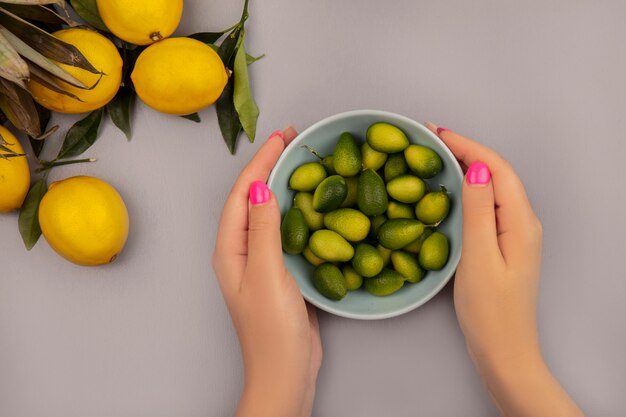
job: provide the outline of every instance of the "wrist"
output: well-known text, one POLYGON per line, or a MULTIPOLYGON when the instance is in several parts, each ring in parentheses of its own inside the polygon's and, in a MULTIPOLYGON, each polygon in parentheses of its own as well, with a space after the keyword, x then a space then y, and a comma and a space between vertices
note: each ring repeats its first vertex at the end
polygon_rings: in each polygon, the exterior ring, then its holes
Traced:
POLYGON ((484 357, 475 359, 476 366, 495 405, 501 415, 509 417, 528 417, 553 415, 566 416, 583 416, 575 404, 568 396, 551 373, 543 359, 538 349, 515 356, 497 356, 484 357))
POLYGON ((532 341, 526 340, 525 344, 515 343, 511 343, 506 346, 498 346, 495 344, 486 349, 468 344, 467 349, 474 364, 481 374, 486 373, 493 373, 497 371, 501 371, 520 366, 533 367, 543 363, 543 359, 538 341, 532 341))
POLYGON ((513 354, 485 354, 478 356, 473 355, 470 350, 470 354, 477 369, 479 374, 488 385, 495 384, 502 386, 514 383, 516 379, 524 379, 528 375, 536 375, 546 369, 546 365, 540 352, 538 349, 530 349, 530 350, 513 354))
POLYGON ((307 394, 312 391, 314 392, 315 380, 306 375, 287 369, 276 369, 271 372, 261 373, 247 372, 241 398, 236 417, 260 416, 287 417, 299 416, 304 407, 307 400, 307 394))

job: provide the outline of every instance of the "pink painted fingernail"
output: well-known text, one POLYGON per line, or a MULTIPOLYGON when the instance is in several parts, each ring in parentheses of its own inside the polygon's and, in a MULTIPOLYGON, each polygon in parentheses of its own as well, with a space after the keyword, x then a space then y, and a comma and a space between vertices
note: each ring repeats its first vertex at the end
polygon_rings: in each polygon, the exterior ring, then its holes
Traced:
POLYGON ((437 134, 441 134, 442 132, 451 131, 450 129, 443 127, 438 127, 437 130, 437 134))
POLYGON ((491 174, 489 168, 484 162, 480 161, 474 161, 468 168, 466 175, 467 183, 473 186, 482 186, 486 185, 490 182, 491 178, 491 174))
POLYGON ((251 185, 249 189, 249 199, 252 205, 259 205, 267 202, 270 198, 270 191, 268 187, 265 182, 261 181, 254 181, 251 185))
POLYGON ((284 135, 283 131, 279 130, 277 130, 270 134, 270 137, 269 135, 268 140, 276 136, 282 138, 280 139, 284 139, 284 135))

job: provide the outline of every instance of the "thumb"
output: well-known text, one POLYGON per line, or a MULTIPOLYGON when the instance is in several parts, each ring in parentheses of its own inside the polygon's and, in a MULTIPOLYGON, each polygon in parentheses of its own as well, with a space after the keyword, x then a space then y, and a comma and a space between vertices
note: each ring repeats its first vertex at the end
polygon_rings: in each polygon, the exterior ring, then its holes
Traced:
POLYGON ((250 208, 248 219, 248 256, 247 267, 253 269, 259 268, 265 265, 271 265, 275 262, 282 263, 282 258, 280 228, 280 212, 277 201, 268 186, 262 181, 254 181, 251 185, 249 191, 250 208))
POLYGON ((483 161, 475 161, 468 167, 462 189, 463 223, 463 249, 471 258, 473 253, 482 252, 493 253, 494 249, 499 251, 497 239, 494 191, 488 166, 483 161))

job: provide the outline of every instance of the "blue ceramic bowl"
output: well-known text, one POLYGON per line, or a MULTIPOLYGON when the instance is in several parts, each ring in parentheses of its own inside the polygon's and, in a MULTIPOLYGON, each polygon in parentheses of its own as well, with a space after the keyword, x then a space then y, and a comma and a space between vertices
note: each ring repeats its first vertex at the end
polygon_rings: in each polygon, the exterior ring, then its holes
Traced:
POLYGON ((451 204, 449 215, 437 229, 448 237, 450 244, 450 255, 447 263, 441 271, 428 271, 422 281, 416 284, 406 283, 402 289, 391 295, 384 297, 373 296, 362 289, 349 292, 341 301, 332 301, 321 295, 312 284, 313 268, 301 255, 284 254, 286 266, 296 280, 305 299, 316 307, 333 314, 349 318, 370 320, 394 317, 408 312, 422 305, 438 293, 446 284, 455 272, 461 253, 462 214, 461 209, 461 187, 463 179, 462 171, 454 156, 439 138, 422 125, 406 117, 388 112, 371 110, 358 110, 335 115, 316 123, 301 133, 285 150, 272 172, 268 183, 278 200, 282 215, 293 205, 294 191, 288 188, 288 180, 293 171, 301 164, 318 160, 302 145, 308 145, 322 155, 331 154, 340 134, 347 131, 353 134, 359 141, 364 141, 367 128, 375 122, 385 122, 395 125, 405 132, 411 143, 420 144, 433 148, 443 159, 443 170, 435 177, 427 181, 431 189, 438 189, 440 184, 444 184, 450 194, 451 204))

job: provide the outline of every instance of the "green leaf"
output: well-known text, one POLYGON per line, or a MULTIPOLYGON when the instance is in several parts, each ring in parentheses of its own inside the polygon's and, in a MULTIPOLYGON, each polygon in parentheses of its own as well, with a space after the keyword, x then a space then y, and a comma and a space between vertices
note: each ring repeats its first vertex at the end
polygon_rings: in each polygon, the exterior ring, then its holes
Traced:
POLYGON ((113 100, 107 104, 107 110, 110 117, 113 122, 126 136, 128 141, 130 141, 132 137, 132 129, 131 124, 133 107, 135 99, 135 94, 131 88, 126 86, 120 88, 113 100))
POLYGON ((105 31, 109 31, 104 23, 101 18, 98 10, 96 0, 70 0, 70 4, 77 14, 89 24, 97 29, 105 31))
POLYGON ((123 42, 121 48, 118 48, 118 50, 123 59, 122 82, 122 86, 128 87, 134 91, 134 86, 131 77, 134 67, 139 56, 147 47, 136 47, 132 48, 130 44, 123 42))
POLYGON ((198 112, 187 115, 180 116, 180 117, 199 123, 201 122, 201 120, 198 113, 196 113, 198 112))
POLYGON ((232 69, 232 65, 231 63, 232 59, 235 55, 242 31, 240 27, 238 27, 227 35, 218 49, 218 53, 224 64, 228 68, 232 69))
POLYGON ((94 144, 98 137, 98 132, 102 119, 104 108, 100 108, 92 112, 84 118, 75 123, 68 131, 66 135, 62 146, 56 158, 59 159, 78 156, 94 144))
POLYGON ((252 143, 254 141, 256 133, 256 126, 259 114, 259 110, 257 105, 252 96, 251 91, 248 72, 246 53, 242 36, 242 42, 236 53, 234 64, 234 89, 233 96, 234 106, 239 116, 239 119, 243 128, 252 143))
POLYGON ((234 81, 232 76, 226 86, 221 96, 216 103, 216 111, 221 132, 224 140, 231 154, 235 154, 236 143, 242 128, 240 120, 234 105, 233 99, 234 81))
POLYGON ((187 37, 194 39, 195 39, 207 44, 213 44, 223 36, 226 32, 227 31, 223 31, 221 32, 203 32, 192 34, 187 37))
POLYGON ((42 178, 31 186, 19 214, 18 224, 20 233, 26 248, 30 251, 37 242, 41 234, 41 230, 38 217, 39 207, 41 201, 47 190, 46 180, 42 178))
POLYGON ((247 64, 248 66, 261 59, 266 56, 264 55, 266 54, 262 54, 256 57, 252 56, 253 55, 246 54, 246 58, 247 64))

